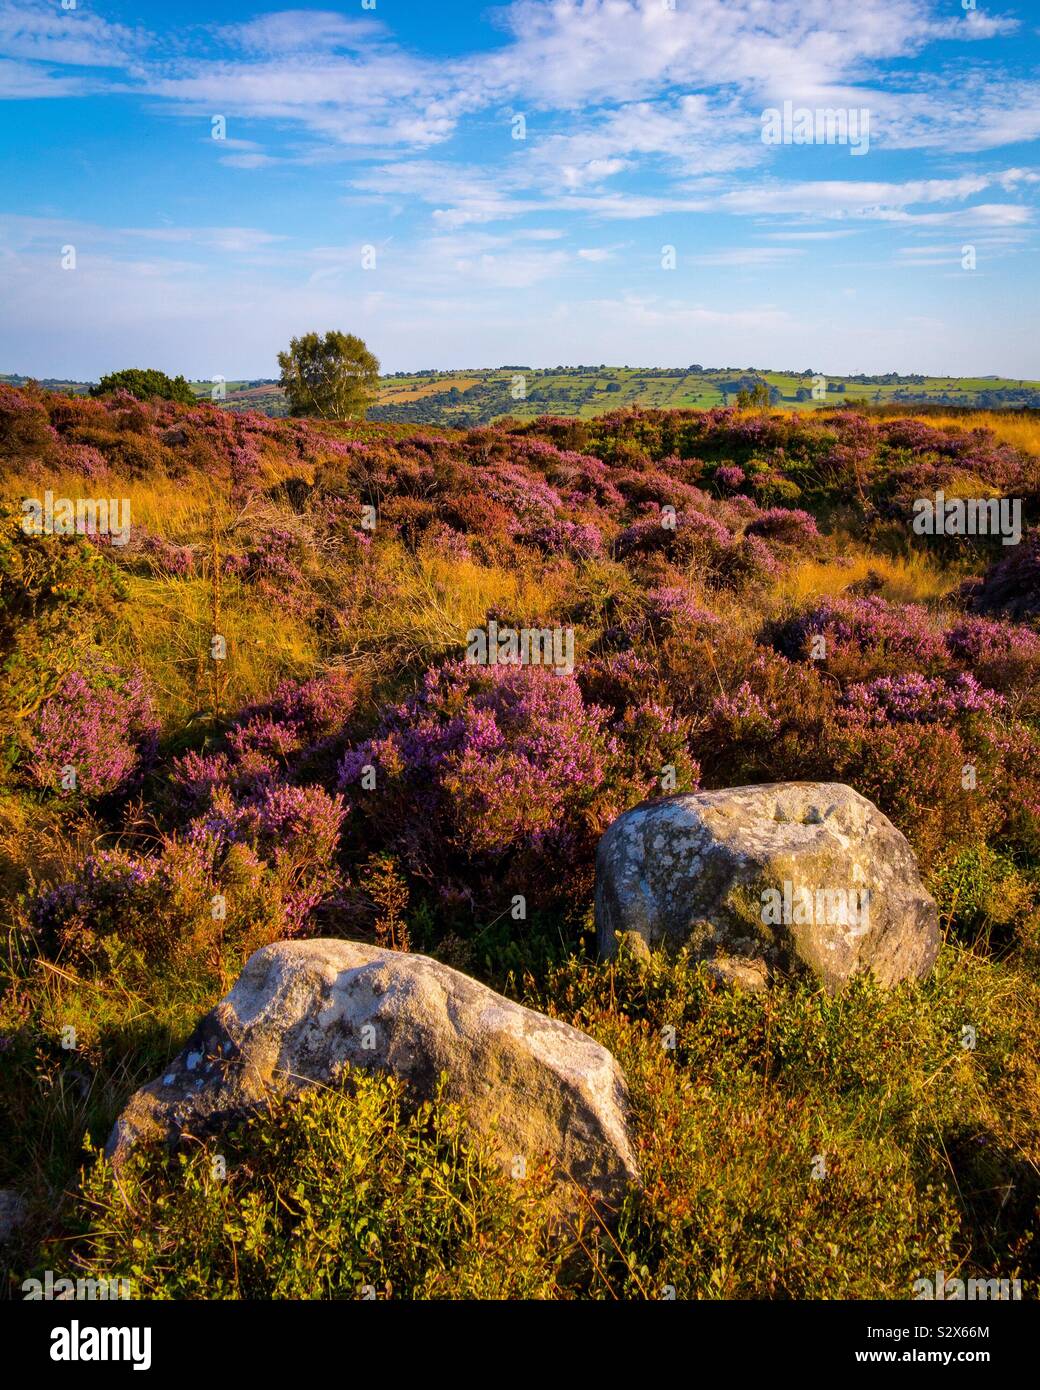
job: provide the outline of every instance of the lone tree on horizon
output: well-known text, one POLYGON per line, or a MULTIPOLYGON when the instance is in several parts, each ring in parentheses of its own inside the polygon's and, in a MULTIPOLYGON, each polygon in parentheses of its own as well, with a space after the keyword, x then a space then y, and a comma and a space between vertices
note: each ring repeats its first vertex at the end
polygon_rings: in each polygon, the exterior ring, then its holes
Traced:
POLYGON ((366 409, 376 397, 380 366, 379 362, 359 337, 330 330, 322 337, 313 332, 292 340, 288 351, 279 353, 278 360, 281 371, 280 383, 288 402, 290 416, 319 416, 326 419, 364 419, 366 409))

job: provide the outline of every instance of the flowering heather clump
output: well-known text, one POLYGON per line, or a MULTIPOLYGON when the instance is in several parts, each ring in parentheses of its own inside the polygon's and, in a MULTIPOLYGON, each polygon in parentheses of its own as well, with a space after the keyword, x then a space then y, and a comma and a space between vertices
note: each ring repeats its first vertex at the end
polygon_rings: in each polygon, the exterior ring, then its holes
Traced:
POLYGON ((232 497, 236 499, 245 498, 258 484, 261 474, 261 462, 257 442, 247 437, 242 442, 231 445, 229 450, 232 491, 232 497))
POLYGON ((758 515, 747 528, 747 535, 761 537, 778 544, 801 546, 818 540, 820 536, 815 520, 809 513, 798 509, 771 508, 758 515))
POLYGON ((341 797, 331 796, 320 788, 279 784, 263 787, 238 802, 225 787, 215 791, 210 808, 192 821, 188 828, 188 842, 212 841, 224 850, 233 845, 246 845, 271 866, 287 886, 298 887, 306 880, 309 896, 318 889, 320 898, 338 882, 333 863, 346 810, 341 797))
POLYGON ((528 439, 517 441, 520 456, 542 469, 554 484, 562 480, 577 476, 606 478, 606 468, 600 459, 574 450, 560 449, 542 440, 528 439))
POLYGON ((719 515, 733 530, 739 530, 741 526, 761 514, 761 509, 755 499, 741 493, 727 496, 719 505, 719 515))
POLYGON ((524 446, 526 457, 545 469, 548 481, 559 490, 568 505, 579 506, 590 504, 603 511, 616 512, 624 506, 624 498, 611 474, 611 470, 598 458, 568 450, 559 451, 539 441, 528 441, 524 446))
POLYGON ((453 562, 462 562, 469 561, 473 558, 468 537, 460 531, 442 522, 435 522, 427 530, 424 537, 425 543, 436 553, 453 562))
POLYGON ((638 505, 650 504, 656 508, 666 505, 694 512, 710 509, 712 500, 700 487, 686 481, 679 475, 687 471, 679 460, 666 460, 659 469, 643 467, 615 472, 615 481, 618 488, 631 504, 638 505))
POLYGON ((562 505, 562 499, 557 491, 531 472, 516 464, 496 463, 481 472, 478 483, 491 499, 507 509, 513 519, 513 530, 518 531, 530 525, 551 521, 562 505))
POLYGON ((154 910, 157 905, 156 881, 160 871, 158 859, 144 859, 119 851, 103 851, 88 858, 72 880, 37 895, 30 907, 30 923, 39 934, 45 952, 52 956, 70 955, 74 960, 89 958, 102 938, 119 934, 128 944, 145 935, 144 928, 154 921, 154 910))
POLYGON ((968 607, 974 612, 984 614, 1000 614, 1019 620, 1040 617, 1040 530, 1034 529, 1025 536, 1018 545, 1010 548, 1008 553, 990 567, 982 578, 966 581, 962 591, 968 607))
POLYGON ((749 681, 744 681, 732 693, 721 695, 714 700, 711 709, 711 720, 717 732, 736 742, 748 737, 757 738, 770 737, 778 732, 780 724, 764 699, 756 693, 749 681))
POLYGON ((620 717, 626 707, 645 698, 659 698, 663 704, 662 684, 655 664, 632 649, 594 657, 579 670, 578 679, 586 703, 611 709, 616 717, 620 717))
POLYGON ((1007 705, 1004 697, 981 686, 972 674, 963 672, 951 678, 926 677, 916 673, 880 677, 870 682, 849 687, 843 698, 843 705, 850 713, 871 723, 896 722, 951 723, 969 714, 999 715, 1007 705))
MULTIPOLYGON (((30 903, 29 920, 45 953, 78 967, 111 969, 115 958, 127 950, 139 953, 146 967, 217 970, 225 956, 233 972, 256 947, 304 931, 310 912, 340 886, 335 869, 325 866, 311 867, 297 845, 295 855, 284 848, 282 861, 272 867, 244 840, 228 843, 209 833, 196 833, 185 839, 163 838, 156 854, 146 858, 120 851, 101 851, 88 857, 69 881, 38 893, 30 903)), ((294 827, 283 820, 280 828, 291 837, 294 827)))
POLYGON ((721 621, 714 613, 700 605, 689 591, 679 586, 666 586, 650 590, 646 595, 647 619, 651 632, 659 639, 673 634, 716 627, 721 621))
POLYGON ((250 559, 248 555, 242 554, 222 554, 221 559, 221 571, 224 576, 240 579, 244 579, 250 571, 250 559))
POLYGON ((65 442, 58 465, 62 470, 75 474, 92 482, 99 482, 108 478, 110 471, 106 458, 99 450, 91 446, 65 442))
POLYGON ((920 419, 907 418, 881 422, 878 428, 881 438, 892 448, 902 449, 914 453, 938 453, 957 454, 959 447, 959 437, 937 428, 920 419))
POLYGON ((980 665, 993 666, 1005 663, 1033 663, 1040 659, 1040 634, 1030 628, 1008 622, 977 617, 962 620, 950 627, 945 634, 947 648, 952 656, 968 663, 973 667, 980 665))
POLYGON ((618 536, 615 547, 616 554, 621 558, 640 553, 644 554, 668 548, 672 541, 673 532, 661 525, 661 518, 658 514, 638 521, 629 526, 618 536))
POLYGON ((846 678, 865 680, 876 674, 941 671, 949 663, 942 633, 927 611, 919 606, 894 604, 874 595, 866 598, 826 600, 811 611, 782 623, 773 636, 778 650, 794 660, 818 659, 825 663, 826 669, 846 678), (819 657, 813 657, 814 638, 824 639, 819 657))
POLYGON ((300 618, 313 613, 317 599, 302 574, 303 553, 300 538, 289 529, 274 527, 262 533, 249 553, 246 577, 259 591, 300 618))
POLYGON ((258 755, 275 766, 284 765, 285 760, 301 748, 300 732, 296 724, 272 718, 266 715, 257 715, 232 728, 227 734, 227 744, 236 760, 240 765, 252 755, 258 755))
POLYGON ((719 577, 729 588, 740 589, 747 585, 760 585, 775 577, 780 572, 781 564, 764 539, 754 534, 747 534, 738 542, 734 543, 722 557, 719 566, 719 577))
POLYGON ((270 781, 257 781, 239 798, 228 784, 210 788, 210 806, 187 824, 186 846, 203 849, 215 875, 240 874, 244 864, 264 879, 276 903, 280 936, 300 935, 314 909, 335 896, 342 885, 336 862, 340 832, 346 809, 342 799, 313 786, 301 787, 270 781))
POLYGON ((624 780, 628 790, 627 800, 633 802, 666 792, 695 791, 700 785, 700 765, 690 754, 689 749, 694 730, 693 721, 679 716, 669 707, 647 697, 636 703, 626 705, 618 717, 610 726, 610 731, 616 741, 619 760, 624 768, 624 780))
POLYGON ((213 794, 224 787, 236 795, 247 795, 255 792, 259 784, 273 781, 281 771, 276 760, 253 751, 247 759, 233 758, 226 752, 202 753, 192 750, 173 760, 170 775, 170 783, 177 802, 190 811, 196 811, 211 804, 213 794))
POLYGON ((354 678, 344 669, 335 667, 302 682, 286 680, 277 687, 271 702, 272 717, 296 724, 303 743, 312 745, 342 731, 353 711, 357 693, 354 678))
POLYGON ((61 437, 50 421, 44 401, 39 393, 31 390, 18 390, 0 382, 0 456, 20 461, 24 457, 37 457, 46 463, 59 456, 61 437))
POLYGON ((730 492, 735 491, 746 482, 746 475, 743 469, 737 465, 722 465, 715 470, 714 478, 717 484, 724 490, 730 492))
POLYGON ((1040 738, 1031 726, 1017 722, 1009 725, 995 726, 983 731, 984 739, 993 755, 1000 760, 1000 801, 1004 819, 1003 830, 1014 844, 1032 855, 1040 854, 1040 738))
POLYGON ((1040 634, 1029 628, 1009 622, 978 617, 965 619, 953 625, 945 634, 947 648, 952 658, 969 666, 982 684, 992 689, 1040 698, 1040 634))
POLYGON ((55 693, 41 705, 28 730, 28 773, 34 783, 45 789, 94 798, 116 792, 126 793, 138 782, 156 754, 159 728, 141 671, 126 672, 97 660, 65 677, 55 693), (75 770, 75 788, 63 787, 63 776, 69 782, 68 768, 75 770))
MULTIPOLYGON (((458 662, 428 672, 421 690, 390 712, 375 737, 349 752, 341 765, 339 784, 369 826, 389 837, 396 853, 413 873, 435 880, 446 874, 495 870, 541 900, 566 895, 574 885, 551 868, 566 854, 568 864, 590 863, 595 834, 594 804, 601 798, 613 747, 604 729, 605 710, 584 704, 576 679, 539 667, 477 667, 458 662), (363 778, 367 766, 375 770, 375 787, 366 791, 363 778)), ((494 893, 494 884, 484 879, 483 894, 494 893)))
POLYGON ((193 811, 208 806, 215 791, 225 787, 237 796, 255 795, 283 775, 296 775, 304 765, 316 762, 343 736, 354 708, 356 689, 352 678, 345 670, 336 667, 304 682, 283 681, 268 703, 243 710, 226 737, 226 750, 202 755, 194 750, 174 760, 170 779, 179 800, 193 811))
POLYGON ((659 508, 653 507, 654 514, 644 520, 637 521, 621 533, 616 543, 616 552, 620 558, 657 551, 667 551, 677 559, 690 559, 696 557, 711 557, 727 549, 733 541, 732 534, 720 521, 699 511, 687 511, 676 514, 674 527, 663 525, 659 508))
POLYGON ((178 578, 194 575, 196 568, 195 554, 191 547, 172 543, 161 537, 149 534, 144 537, 141 547, 141 553, 147 558, 150 568, 156 572, 178 578))
POLYGON ((998 757, 985 754, 979 741, 969 750, 960 727, 932 723, 907 722, 875 725, 856 720, 841 711, 827 730, 826 757, 833 779, 847 782, 874 803, 906 834, 922 864, 933 864, 965 847, 987 839, 1004 817, 993 791, 1004 801, 1007 777, 998 773, 998 757), (965 766, 976 768, 977 786, 965 779, 965 766))
POLYGON ((536 546, 547 554, 580 559, 596 558, 603 553, 603 538, 597 527, 591 524, 582 524, 567 520, 558 520, 550 523, 536 526, 523 534, 521 539, 536 546))
POLYGON ((919 463, 935 462, 941 467, 945 461, 954 462, 960 470, 983 476, 991 483, 1001 487, 1020 484, 1023 478, 1021 455, 1008 445, 999 444, 987 430, 946 430, 937 428, 920 419, 899 419, 879 423, 878 440, 884 450, 890 451, 895 459, 912 459, 919 463))

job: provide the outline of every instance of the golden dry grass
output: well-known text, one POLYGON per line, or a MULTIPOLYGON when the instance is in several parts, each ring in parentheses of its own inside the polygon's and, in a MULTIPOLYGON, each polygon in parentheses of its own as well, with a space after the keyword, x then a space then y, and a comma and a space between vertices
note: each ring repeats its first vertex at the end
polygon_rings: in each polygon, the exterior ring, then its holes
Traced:
POLYGON ((1003 411, 978 411, 960 415, 929 415, 921 417, 927 423, 941 429, 958 428, 966 430, 982 428, 990 430, 1002 442, 1009 444, 1040 457, 1040 416, 1013 415, 1003 411))
MULTIPOLYGON (((143 478, 121 478, 108 480, 88 480, 76 472, 56 470, 32 475, 11 472, 4 476, 4 494, 11 498, 41 497, 47 489, 56 497, 80 498, 117 496, 129 502, 131 525, 180 544, 204 543, 209 537, 211 513, 215 512, 217 525, 223 530, 239 519, 229 501, 226 487, 208 485, 203 475, 196 471, 188 478, 170 478, 154 472, 143 478)), ((291 475, 313 482, 313 469, 294 458, 274 461, 269 454, 263 462, 263 483, 270 488, 291 475)))
POLYGON ((474 560, 452 559, 426 549, 412 554, 397 546, 387 549, 379 559, 392 586, 366 610, 357 625, 345 630, 342 638, 348 654, 394 651, 402 666, 415 659, 429 660, 454 650, 463 651, 468 630, 483 624, 490 609, 521 615, 531 623, 558 608, 565 579, 533 570, 518 572, 480 564, 474 560))
MULTIPOLYGON (((204 578, 171 580, 130 576, 128 580, 129 601, 121 606, 111 645, 113 651, 124 651, 147 670, 162 718, 179 722, 211 706, 213 662, 209 655, 212 632, 210 585, 204 578)), ((233 580, 224 584, 220 627, 227 641, 227 657, 220 670, 223 709, 236 709, 271 692, 281 679, 292 674, 301 677, 313 672, 319 660, 315 636, 309 625, 233 580)))
POLYGON ((829 560, 805 560, 787 569, 779 580, 773 593, 781 606, 796 606, 818 597, 835 595, 866 580, 875 578, 881 582, 876 591, 884 598, 897 602, 935 603, 950 593, 956 581, 925 554, 913 553, 907 557, 891 557, 875 552, 848 553, 829 560))

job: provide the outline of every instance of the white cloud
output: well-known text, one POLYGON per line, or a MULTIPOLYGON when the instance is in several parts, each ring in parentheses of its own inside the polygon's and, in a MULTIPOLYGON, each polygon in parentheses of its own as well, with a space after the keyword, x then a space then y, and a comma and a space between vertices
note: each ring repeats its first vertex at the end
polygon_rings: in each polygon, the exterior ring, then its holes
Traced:
MULTIPOLYGON (((564 358, 742 361, 750 339, 765 359, 816 358, 826 321, 773 304, 686 303, 602 288, 644 273, 647 247, 630 258, 600 244, 595 225, 671 217, 676 226, 637 233, 654 252, 659 240, 685 240, 681 268, 737 297, 758 270, 774 294, 771 269, 788 266, 795 278, 807 248, 856 233, 889 235, 877 259, 883 267, 923 265, 948 253, 919 246, 894 256, 889 241, 917 229, 933 245, 963 233, 1013 250, 1030 238, 1038 174, 1026 166, 984 171, 972 154, 1040 138, 1040 82, 1016 69, 1008 44, 988 46, 1017 27, 996 5, 964 15, 948 0, 681 0, 673 11, 660 0, 515 0, 496 13, 502 40, 491 49, 432 59, 395 42, 392 12, 284 10, 230 25, 187 25, 164 37, 106 22, 87 4, 68 12, 48 0, 0 1, 0 97, 60 97, 107 91, 147 98, 161 114, 229 117, 231 137, 215 153, 239 186, 272 166, 346 164, 350 177, 329 178, 329 190, 349 204, 351 235, 379 244, 380 279, 361 272, 357 245, 304 247, 256 227, 102 228, 54 219, 0 223, 0 256, 16 290, 5 330, 64 352, 62 303, 71 332, 110 343, 109 320, 132 336, 146 327, 146 311, 171 324, 171 350, 225 352, 232 339, 254 351, 256 305, 264 308, 264 354, 308 323, 363 320, 403 359, 414 358, 436 322, 440 358, 531 360, 550 349, 564 358), (784 96, 808 104, 867 106, 871 112, 871 155, 836 165, 832 150, 769 150, 760 140, 760 111, 784 96), (56 249, 69 240, 83 247, 81 278, 53 278, 56 249), (917 59, 937 39, 945 67, 938 73, 917 59), (39 336, 32 338, 33 272, 42 308, 39 336), (511 115, 527 116, 527 141, 510 139, 511 115), (710 268, 749 273, 712 277, 710 268)), ((894 362, 905 320, 863 330, 864 355, 894 362)))
POLYGON ((340 49, 357 50, 369 46, 385 34, 385 26, 370 13, 358 18, 349 18, 331 11, 287 10, 263 15, 243 23, 224 27, 217 32, 226 41, 249 52, 264 54, 307 53, 340 49))
POLYGON ((706 0, 673 10, 655 0, 517 0, 499 15, 513 42, 484 62, 473 60, 474 77, 489 80, 500 90, 518 90, 535 105, 564 109, 598 101, 615 103, 637 100, 673 83, 688 90, 732 84, 763 85, 779 72, 794 84, 834 82, 857 70, 865 61, 915 52, 934 32, 931 23, 911 0, 876 0, 872 5, 836 5, 826 0, 706 0))
POLYGON ((80 76, 60 75, 39 64, 15 61, 0 58, 0 99, 28 100, 42 98, 60 98, 80 95, 89 90, 88 83, 80 76))
POLYGON ((108 23, 85 7, 66 10, 56 3, 15 3, 11 0, 0 0, 0 55, 14 59, 86 67, 121 67, 131 62, 146 41, 140 33, 125 26, 108 23))

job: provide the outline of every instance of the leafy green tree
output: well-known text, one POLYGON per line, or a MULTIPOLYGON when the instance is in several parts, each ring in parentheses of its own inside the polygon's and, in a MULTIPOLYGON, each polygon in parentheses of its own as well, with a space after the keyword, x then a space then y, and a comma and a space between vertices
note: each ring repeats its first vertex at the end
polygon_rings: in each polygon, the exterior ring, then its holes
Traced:
POLYGON ((380 369, 378 360, 358 337, 331 330, 323 338, 313 332, 292 340, 288 351, 279 353, 278 359, 281 370, 281 383, 292 416, 318 416, 328 419, 363 419, 368 405, 375 399, 380 369))
POLYGON ((143 401, 155 399, 169 400, 185 404, 196 404, 198 399, 187 381, 182 375, 172 378, 157 369, 138 369, 134 368, 114 372, 102 377, 98 383, 90 388, 89 395, 98 397, 124 389, 138 399, 143 401))
POLYGON ((767 407, 772 403, 770 388, 767 382, 761 380, 750 390, 744 388, 737 392, 737 407, 742 408, 754 408, 767 407))

